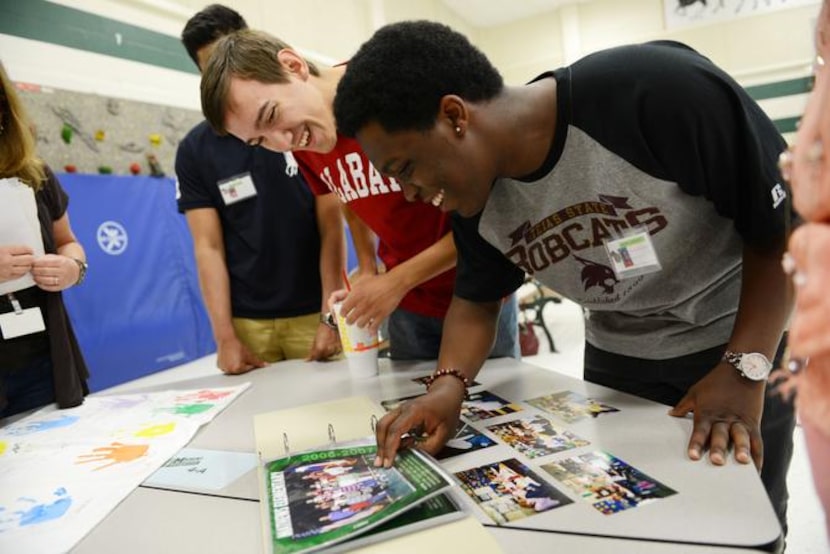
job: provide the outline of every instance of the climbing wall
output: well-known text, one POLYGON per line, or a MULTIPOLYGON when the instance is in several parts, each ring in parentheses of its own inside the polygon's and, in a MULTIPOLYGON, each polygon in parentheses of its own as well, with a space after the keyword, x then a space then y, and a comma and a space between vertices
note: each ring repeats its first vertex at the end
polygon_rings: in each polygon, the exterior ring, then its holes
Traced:
POLYGON ((79 173, 162 175, 174 176, 175 154, 179 141, 203 118, 198 111, 176 108, 150 103, 131 101, 38 86, 18 84, 18 89, 35 126, 39 154, 56 172, 79 173))

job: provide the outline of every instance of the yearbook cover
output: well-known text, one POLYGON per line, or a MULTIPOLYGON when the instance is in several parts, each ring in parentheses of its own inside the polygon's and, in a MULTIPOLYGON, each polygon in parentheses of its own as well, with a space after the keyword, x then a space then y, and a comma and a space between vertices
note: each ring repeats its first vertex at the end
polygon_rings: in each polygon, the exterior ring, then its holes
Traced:
MULTIPOLYGON (((400 451, 393 466, 389 469, 374 467, 376 447, 373 437, 361 442, 327 447, 295 454, 264 463, 265 492, 270 518, 270 550, 276 554, 308 552, 330 547, 361 536, 359 544, 366 544, 460 517, 464 515, 447 496, 440 494, 452 488, 452 480, 431 457, 417 450, 400 451), (385 524, 384 528, 370 536, 368 532, 385 524)), ((340 548, 354 548, 357 543, 351 543, 340 548)))

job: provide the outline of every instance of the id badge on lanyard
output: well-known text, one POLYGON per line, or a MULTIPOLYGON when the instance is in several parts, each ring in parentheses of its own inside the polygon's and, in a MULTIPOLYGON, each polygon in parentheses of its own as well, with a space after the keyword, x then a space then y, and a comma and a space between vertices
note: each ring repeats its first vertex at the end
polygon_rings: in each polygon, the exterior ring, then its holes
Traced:
POLYGON ((219 190, 225 205, 230 205, 245 199, 256 196, 257 192, 250 173, 246 173, 232 177, 223 181, 218 182, 219 190))
POLYGON ((17 337, 35 333, 45 331, 45 324, 40 307, 35 307, 23 309, 13 293, 9 293, 7 296, 13 308, 12 312, 0 314, 0 330, 4 339, 11 339, 17 337))
POLYGON ((621 238, 609 239, 604 242, 613 269, 617 278, 621 280, 627 278, 655 272, 661 270, 661 265, 653 246, 650 235, 645 227, 636 227, 628 230, 627 234, 621 238))

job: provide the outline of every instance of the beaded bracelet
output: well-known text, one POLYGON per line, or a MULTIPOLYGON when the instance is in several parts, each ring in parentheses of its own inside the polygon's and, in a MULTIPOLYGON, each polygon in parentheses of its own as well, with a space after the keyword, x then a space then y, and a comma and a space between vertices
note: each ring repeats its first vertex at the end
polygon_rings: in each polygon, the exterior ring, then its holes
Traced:
POLYGON ((426 390, 427 388, 427 393, 436 379, 445 376, 452 376, 458 379, 462 382, 465 389, 465 399, 467 395, 467 390, 470 385, 469 379, 459 370, 455 368, 442 368, 437 370, 425 380, 426 390))

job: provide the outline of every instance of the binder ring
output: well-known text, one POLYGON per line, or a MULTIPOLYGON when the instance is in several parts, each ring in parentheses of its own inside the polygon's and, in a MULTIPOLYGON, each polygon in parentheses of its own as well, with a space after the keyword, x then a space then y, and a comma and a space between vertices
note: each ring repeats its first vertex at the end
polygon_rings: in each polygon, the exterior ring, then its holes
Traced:
MULTIPOLYGON (((328 437, 331 445, 336 447, 337 443, 335 429, 333 424, 329 423, 328 426, 328 437)), ((283 431, 283 448, 286 456, 290 456, 290 448, 289 439, 287 433, 283 431)), ((377 427, 378 419, 376 415, 372 414, 370 418, 370 426, 373 434, 375 433, 377 427)))

